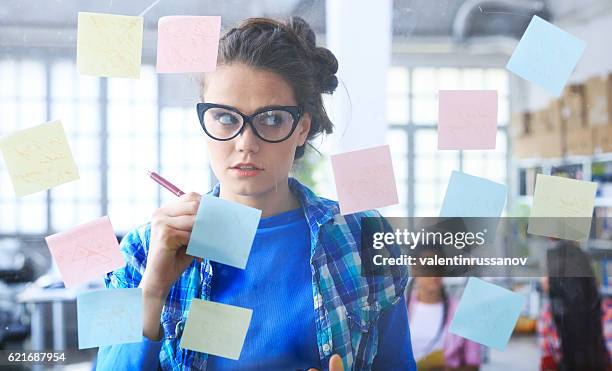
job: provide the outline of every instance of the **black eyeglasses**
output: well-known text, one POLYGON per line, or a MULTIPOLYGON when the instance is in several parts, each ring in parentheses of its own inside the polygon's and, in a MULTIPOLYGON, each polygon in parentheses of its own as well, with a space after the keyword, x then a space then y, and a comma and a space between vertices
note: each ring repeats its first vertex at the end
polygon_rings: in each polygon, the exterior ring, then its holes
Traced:
POLYGON ((299 122, 302 112, 301 108, 296 106, 273 106, 265 107, 257 111, 252 115, 245 115, 237 109, 233 107, 219 104, 209 103, 197 103, 197 111, 200 123, 203 129, 208 136, 216 140, 223 141, 230 140, 242 133, 248 122, 257 137, 267 142, 274 143, 282 142, 290 137, 293 133, 299 122))

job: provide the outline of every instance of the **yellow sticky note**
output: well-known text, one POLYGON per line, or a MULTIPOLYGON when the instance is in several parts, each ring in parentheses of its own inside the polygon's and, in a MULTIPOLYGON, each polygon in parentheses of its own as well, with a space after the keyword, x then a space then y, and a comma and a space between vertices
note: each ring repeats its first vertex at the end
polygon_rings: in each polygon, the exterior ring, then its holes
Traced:
POLYGON ((144 22, 142 17, 83 12, 79 12, 78 17, 77 48, 77 62, 79 74, 90 75, 110 77, 140 78, 140 73, 144 22))
POLYGON ((537 174, 533 204, 530 215, 528 233, 556 238, 580 241, 588 237, 593 213, 597 184, 598 183, 571 179, 562 177, 537 174))
POLYGON ((182 348, 232 359, 238 361, 252 316, 252 310, 235 306, 203 300, 193 298, 180 344, 182 348))
POLYGON ((23 196, 51 188, 58 185, 79 179, 79 171, 74 161, 61 121, 54 121, 13 133, 0 139, 0 148, 2 152, 17 196, 23 196))

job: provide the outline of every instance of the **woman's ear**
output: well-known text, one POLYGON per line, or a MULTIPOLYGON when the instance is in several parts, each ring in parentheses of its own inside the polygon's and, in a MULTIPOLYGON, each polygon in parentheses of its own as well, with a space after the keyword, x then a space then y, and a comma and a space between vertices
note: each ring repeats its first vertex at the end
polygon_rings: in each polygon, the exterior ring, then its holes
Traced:
POLYGON ((306 112, 302 117, 300 120, 300 124, 297 129, 298 131, 298 146, 303 146, 308 138, 308 134, 310 130, 312 117, 310 113, 306 112))

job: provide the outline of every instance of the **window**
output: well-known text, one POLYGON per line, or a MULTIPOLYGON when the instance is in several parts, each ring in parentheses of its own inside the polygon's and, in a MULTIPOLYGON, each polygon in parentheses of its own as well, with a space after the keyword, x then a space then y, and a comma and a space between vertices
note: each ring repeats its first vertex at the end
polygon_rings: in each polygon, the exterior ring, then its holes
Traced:
MULTIPOLYGON (((8 60, 0 58, 0 110, 2 114, 0 126, 0 136, 45 122, 47 118, 47 93, 45 65, 38 61, 23 59, 8 60)), ((14 193, 14 189, 3 159, 0 163, 0 223, 0 233, 12 234, 23 233, 35 234, 47 232, 47 193, 41 192, 23 197, 17 198, 14 193)))
POLYGON ((1 115, 0 136, 57 119, 61 120, 67 135, 73 156, 79 169, 80 179, 30 196, 16 197, 4 162, 0 160, 0 235, 46 235, 71 228, 106 214, 110 216, 115 230, 119 235, 149 220, 154 210, 163 202, 167 202, 174 197, 148 178, 146 171, 150 169, 159 171, 186 191, 206 192, 210 185, 210 173, 204 135, 200 128, 194 107, 169 107, 160 102, 158 96, 158 77, 153 66, 143 64, 140 79, 108 79, 79 75, 73 60, 67 59, 42 60, 0 59, 0 109, 1 115))
POLYGON ((509 119, 509 105, 508 76, 505 70, 500 68, 469 68, 447 67, 440 68, 420 67, 411 68, 399 67, 391 67, 388 76, 388 109, 387 117, 390 127, 388 142, 390 144, 400 199, 400 205, 381 210, 385 216, 438 216, 451 172, 457 170, 503 183, 507 183, 507 137, 505 128, 509 119), (499 119, 496 150, 484 151, 439 151, 437 147, 438 91, 446 89, 493 89, 498 91, 499 119))

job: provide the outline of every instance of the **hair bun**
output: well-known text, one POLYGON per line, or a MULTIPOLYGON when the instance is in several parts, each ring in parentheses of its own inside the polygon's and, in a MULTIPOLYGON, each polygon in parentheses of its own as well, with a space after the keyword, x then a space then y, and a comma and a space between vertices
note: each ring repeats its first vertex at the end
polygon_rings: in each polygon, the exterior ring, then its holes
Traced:
POLYGON ((315 77, 323 93, 328 93, 330 94, 334 92, 338 85, 338 78, 335 76, 338 70, 338 62, 335 56, 329 49, 321 47, 315 48, 314 59, 315 77))
POLYGON ((300 17, 294 16, 287 21, 287 26, 293 31, 295 35, 303 41, 308 55, 312 61, 313 65, 313 76, 320 92, 325 93, 333 93, 338 85, 338 80, 335 75, 338 69, 338 61, 332 52, 325 48, 316 46, 316 35, 308 23, 300 17))

